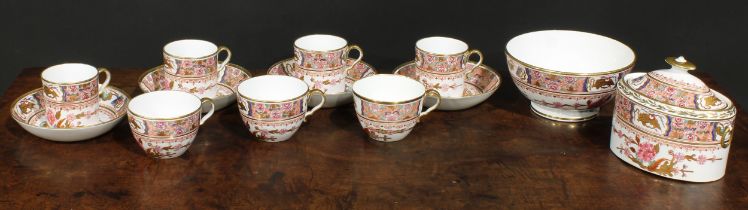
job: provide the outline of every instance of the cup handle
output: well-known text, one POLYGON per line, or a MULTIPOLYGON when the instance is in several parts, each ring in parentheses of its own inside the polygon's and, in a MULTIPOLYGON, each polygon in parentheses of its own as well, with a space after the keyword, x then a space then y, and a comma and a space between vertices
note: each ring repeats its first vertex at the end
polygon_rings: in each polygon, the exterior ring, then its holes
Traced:
POLYGON ((348 71, 354 68, 356 64, 358 64, 362 59, 364 55, 364 53, 362 49, 357 45, 351 45, 347 47, 345 52, 344 53, 345 59, 343 62, 348 62, 346 61, 349 57, 349 54, 352 49, 354 49, 358 51, 359 53, 359 55, 357 59, 346 69, 345 70, 345 71, 347 75, 348 71))
POLYGON ((325 98, 324 92, 318 89, 312 89, 308 94, 305 103, 305 105, 307 105, 309 100, 310 99, 312 95, 316 93, 322 97, 322 98, 321 102, 306 113, 304 117, 304 121, 306 122, 306 118, 311 115, 322 107, 326 101, 326 96, 325 98))
POLYGON ((440 105, 441 99, 440 95, 437 90, 433 89, 428 89, 426 92, 425 96, 427 97, 431 97, 436 98, 436 103, 423 112, 419 115, 419 121, 421 116, 422 117, 428 114, 434 110, 440 105))
POLYGON ((227 53, 227 57, 223 61, 218 67, 218 71, 222 71, 224 70, 226 65, 229 63, 232 56, 230 49, 224 46, 220 46, 219 48, 218 46, 218 53, 216 54, 220 54, 221 51, 225 51, 227 53))
POLYGON ((202 110, 202 104, 206 103, 210 103, 211 107, 211 108, 206 114, 202 116, 199 124, 201 125, 205 124, 203 123, 212 116, 215 110, 215 105, 212 99, 208 98, 202 98, 201 101, 201 105, 200 109, 202 110))
POLYGON ((103 93, 106 88, 109 84, 111 77, 111 75, 109 71, 105 68, 99 68, 98 71, 99 74, 104 73, 106 77, 103 83, 100 83, 98 89, 99 89, 98 94, 99 94, 103 93))
POLYGON ((483 60, 483 56, 482 52, 476 49, 474 49, 465 53, 465 59, 469 61, 470 56, 474 54, 476 54, 479 56, 479 60, 478 61, 473 68, 466 72, 469 73, 476 69, 482 64, 483 60))

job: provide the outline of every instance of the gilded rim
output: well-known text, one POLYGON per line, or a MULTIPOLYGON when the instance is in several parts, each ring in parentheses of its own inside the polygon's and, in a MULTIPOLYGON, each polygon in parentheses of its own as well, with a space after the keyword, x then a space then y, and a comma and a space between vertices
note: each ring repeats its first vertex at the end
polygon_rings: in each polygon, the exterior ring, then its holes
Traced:
POLYGON ((321 53, 337 51, 345 48, 349 46, 350 46, 348 41, 346 39, 339 36, 328 34, 308 34, 310 35, 305 35, 298 38, 294 40, 294 44, 293 45, 295 49, 299 49, 300 51, 309 52, 321 52, 321 53), (310 50, 304 49, 296 45, 296 41, 304 37, 310 36, 314 36, 315 35, 319 35, 336 37, 341 39, 346 42, 345 43, 344 46, 336 49, 323 51, 310 50))
POLYGON ((181 115, 176 117, 162 118, 156 118, 146 117, 135 113, 130 110, 129 103, 132 101, 128 102, 127 110, 127 113, 137 117, 142 118, 146 120, 177 120, 188 117, 198 112, 202 112, 202 103, 203 105, 202 99, 192 94, 187 93, 190 95, 196 98, 200 101, 200 105, 193 111, 187 114, 181 115))
MULTIPOLYGON (((679 109, 682 109, 703 112, 718 112, 727 111, 731 110, 734 106, 730 100, 725 97, 721 97, 720 100, 724 99, 728 100, 722 100, 725 101, 728 105, 724 108, 723 109, 711 110, 695 109, 689 108, 676 106, 666 103, 659 101, 639 92, 635 88, 631 87, 627 80, 624 78, 622 82, 619 82, 624 84, 624 88, 626 88, 633 92, 638 94, 640 96, 650 100, 655 101, 664 105, 665 105, 679 109)), ((679 116, 678 117, 691 119, 704 120, 702 119, 692 118, 686 117, 682 117, 678 115, 677 115, 672 114, 675 116, 679 116)), ((646 106, 645 106, 637 101, 636 102, 640 105, 651 109, 653 109, 646 106)), ((628 96, 622 93, 621 94, 621 95, 626 96, 628 96)), ((636 100, 633 100, 629 98, 629 100, 634 101, 636 100)), ((722 96, 721 93, 720 96, 722 96)), ((716 98, 716 93, 715 96, 716 98)))
POLYGON ((301 120, 298 118, 304 118, 304 114, 305 116, 306 112, 301 113, 298 115, 283 119, 272 120, 270 119, 260 119, 251 117, 241 112, 240 113, 241 116, 250 120, 255 121, 268 122, 279 123, 287 121, 292 122, 296 120, 301 120))
MULTIPOLYGON (((575 122, 579 122, 591 120, 599 115, 599 112, 594 114, 594 115, 588 117, 572 118, 567 118, 552 116, 541 112, 536 109, 531 105, 530 107, 533 112, 534 113, 541 117, 552 120, 564 122, 571 122, 571 123, 575 122)), ((595 109, 600 109, 598 108, 592 108, 595 109)), ((589 109, 587 110, 591 110, 593 109, 589 109)), ((541 106, 543 105, 538 105, 541 106)))
MULTIPOLYGON (((11 116, 17 123, 25 125, 39 129, 52 130, 73 130, 94 127, 98 126, 118 120, 125 116, 127 112, 122 112, 122 113, 112 110, 107 107, 101 107, 100 105, 100 109, 103 108, 114 113, 116 117, 108 121, 90 125, 82 126, 84 127, 66 128, 62 128, 40 127, 29 123, 19 119, 18 120, 15 114, 11 114, 11 116)), ((15 113, 14 109, 19 101, 26 96, 41 91, 42 88, 37 88, 27 92, 21 95, 13 101, 12 105, 10 108, 10 112, 15 113)), ((112 89, 122 94, 126 98, 126 102, 121 109, 127 110, 129 101, 131 98, 127 93, 119 88, 110 85, 105 88, 112 89)), ((40 107, 39 112, 43 110, 43 107, 40 107)), ((37 112, 35 115, 39 113, 37 112)))
MULTIPOLYGON (((212 72, 200 75, 193 76, 181 75, 173 74, 166 71, 162 72, 165 74, 172 75, 170 76, 176 77, 188 79, 203 79, 206 77, 213 76, 214 74, 217 78, 218 76, 222 70, 217 70, 212 72)), ((219 63, 218 65, 220 65, 219 63)))
POLYGON ((42 76, 45 71, 50 67, 48 67, 40 73, 40 77, 44 82, 49 83, 54 85, 63 86, 75 85, 87 83, 91 82, 95 79, 97 79, 99 78, 101 69, 107 70, 109 69, 101 68, 96 68, 97 72, 94 76, 84 80, 76 82, 68 82, 62 83, 54 82, 47 80, 42 76))
POLYGON ((470 49, 469 45, 465 42, 461 40, 455 38, 443 36, 431 36, 429 37, 425 37, 417 40, 416 43, 415 49, 419 51, 423 52, 429 55, 448 56, 458 55, 467 53, 470 49), (419 48, 416 44, 422 40, 429 38, 435 38, 433 37, 437 37, 453 39, 459 41, 463 43, 467 46, 467 49, 461 52, 450 54, 433 53, 419 48))
POLYGON ((167 52, 165 48, 166 48, 166 46, 174 42, 181 41, 183 40, 179 40, 173 41, 168 43, 162 47, 162 51, 164 55, 175 58, 180 59, 196 60, 203 59, 213 56, 217 56, 217 54, 222 50, 220 50, 222 47, 228 49, 228 47, 216 45, 217 44, 208 41, 195 39, 182 39, 185 40, 196 40, 210 43, 211 44, 216 47, 216 51, 208 55, 203 56, 199 57, 184 57, 173 55, 167 52))
POLYGON ((670 83, 668 83, 656 78, 656 77, 649 75, 653 72, 647 72, 646 75, 648 78, 669 86, 677 89, 682 90, 686 92, 698 94, 706 94, 711 92, 711 89, 707 87, 706 86, 707 90, 708 91, 704 92, 681 87, 670 83))
POLYGON ((420 117, 419 116, 413 117, 413 118, 396 121, 387 121, 375 120, 364 116, 358 113, 356 113, 357 116, 365 120, 380 123, 406 123, 410 121, 416 120, 420 117))
MULTIPOLYGON (((142 73, 141 74, 138 79, 140 90, 147 93, 147 92, 158 91, 156 90, 148 90, 141 87, 140 86, 143 82, 145 77, 150 74, 162 68, 164 64, 161 64, 161 65, 151 68, 142 73)), ((245 69, 245 68, 238 65, 232 63, 228 63, 227 66, 230 66, 234 68, 238 69, 247 75, 247 78, 251 78, 252 76, 250 72, 245 69)), ((233 91, 233 87, 229 87, 228 85, 221 82, 217 84, 219 85, 223 84, 226 88, 227 87, 233 91)))
MULTIPOLYGON (((250 97, 244 95, 238 90, 238 86, 236 93, 242 98, 253 102, 270 103, 280 103, 293 101, 301 98, 305 96, 310 93, 311 90, 306 83, 307 82, 301 81, 308 88, 305 92, 298 96, 296 96, 290 99, 278 100, 262 100, 254 99, 250 97)), ((283 75, 279 75, 282 76, 289 77, 297 80, 301 80, 299 79, 294 77, 283 75)))
MULTIPOLYGON (((466 98, 475 97, 488 94, 493 92, 498 89, 502 82, 501 78, 498 72, 492 68, 486 65, 482 64, 476 68, 482 68, 490 72, 493 76, 497 78, 497 85, 487 90, 484 90, 477 85, 466 82, 466 84, 469 84, 474 86, 481 91, 481 93, 476 95, 459 97, 440 97, 443 99, 462 99, 466 98)), ((401 64, 394 69, 396 70, 392 73, 400 76, 399 72, 407 66, 410 65, 415 65, 415 61, 410 61, 405 63, 401 64)), ((474 65, 476 63, 472 62, 468 62, 474 65)))
POLYGON ((529 67, 539 71, 554 74, 574 76, 598 76, 611 74, 615 73, 619 73, 628 69, 632 69, 638 58, 636 54, 633 49, 622 43, 621 43, 632 51, 634 58, 631 63, 621 68, 613 70, 601 72, 587 73, 574 73, 548 69, 535 66, 524 62, 516 58, 508 52, 508 48, 507 50, 505 46, 505 54, 511 59, 527 67, 529 67))
MULTIPOLYGON (((269 74, 269 70, 276 66, 278 66, 283 69, 283 76, 289 76, 287 70, 283 67, 285 63, 294 61, 294 58, 289 58, 282 60, 275 63, 268 68, 268 72, 265 74, 269 74)), ((377 74, 377 71, 369 64, 362 60, 357 64, 362 64, 368 67, 372 73, 377 74)), ((349 79, 356 81, 362 79, 363 77, 357 79, 346 74, 346 78, 349 79)), ((348 58, 348 60, 352 60, 356 61, 354 59, 348 58)), ((346 63, 346 67, 351 66, 346 63)), ((334 94, 329 94, 332 95, 336 95, 334 94)))
POLYGON ((409 77, 403 75, 391 74, 380 74, 383 75, 391 75, 403 77, 408 79, 413 80, 420 84, 424 87, 424 92, 419 96, 415 98, 402 101, 389 102, 385 101, 381 101, 370 99, 359 94, 352 88, 353 85, 351 85, 351 91, 353 94, 363 100, 365 100, 371 102, 383 104, 403 104, 412 102, 423 98, 427 92, 428 88, 420 82, 409 77))

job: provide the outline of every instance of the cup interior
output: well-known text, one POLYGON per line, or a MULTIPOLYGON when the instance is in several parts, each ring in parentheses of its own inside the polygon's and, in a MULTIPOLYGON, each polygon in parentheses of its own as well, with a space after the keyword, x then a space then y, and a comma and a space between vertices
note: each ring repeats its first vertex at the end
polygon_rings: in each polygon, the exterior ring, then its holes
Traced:
POLYGON ((309 35, 298 38, 294 43, 295 46, 302 49, 312 51, 328 51, 340 49, 347 45, 347 41, 340 37, 332 35, 316 34, 314 35, 309 35))
POLYGON ((421 97, 425 92, 425 86, 419 82, 405 76, 389 74, 377 74, 362 79, 355 82, 352 86, 353 92, 358 95, 368 99, 383 102, 400 102, 412 100, 421 97))
POLYGON ((59 83, 73 83, 85 81, 94 78, 98 74, 98 70, 94 67, 86 64, 78 63, 67 63, 65 64, 61 64, 49 67, 42 72, 42 78, 48 82, 59 83))
POLYGON ((201 101, 195 96, 186 92, 176 91, 153 91, 155 92, 144 93, 132 99, 128 105, 128 110, 133 113, 142 117, 152 119, 167 119, 183 117, 198 110, 201 106, 201 101))
POLYGON ((171 42, 164 46, 164 52, 170 55, 179 57, 188 58, 199 58, 208 56, 213 54, 217 51, 218 47, 214 44, 210 42, 202 40, 190 39, 185 39, 171 42))
POLYGON ((262 75, 264 76, 253 77, 242 82, 237 88, 240 96, 253 100, 271 102, 279 102, 294 99, 306 94, 309 89, 308 85, 303 81, 294 77, 278 75, 262 75))
POLYGON ((416 46, 417 48, 433 54, 439 54, 450 55, 464 52, 468 50, 468 45, 464 42, 453 38, 445 37, 429 37, 421 39, 416 42, 416 46))
POLYGON ((606 72, 620 69, 628 66, 634 62, 635 56, 633 50, 624 44, 616 40, 600 35, 585 32, 562 30, 547 30, 527 33, 517 36, 510 40, 506 46, 507 53, 522 62, 538 67, 561 72, 580 73, 589 73, 606 72))

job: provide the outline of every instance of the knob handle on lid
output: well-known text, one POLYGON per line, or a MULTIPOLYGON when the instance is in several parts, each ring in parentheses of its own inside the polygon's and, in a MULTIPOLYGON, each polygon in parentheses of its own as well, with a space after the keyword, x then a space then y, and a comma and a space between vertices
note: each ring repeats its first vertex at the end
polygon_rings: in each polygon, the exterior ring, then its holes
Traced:
POLYGON ((683 69, 684 70, 688 71, 695 70, 696 68, 696 66, 692 63, 686 60, 683 56, 678 56, 680 57, 667 57, 665 60, 666 62, 675 68, 683 69))

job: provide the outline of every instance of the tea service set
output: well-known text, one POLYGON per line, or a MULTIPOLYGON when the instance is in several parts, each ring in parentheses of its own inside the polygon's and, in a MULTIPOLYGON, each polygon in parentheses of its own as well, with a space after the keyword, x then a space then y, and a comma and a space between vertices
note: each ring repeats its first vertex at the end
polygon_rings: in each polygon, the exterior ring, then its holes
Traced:
MULTIPOLYGON (((359 123, 371 139, 384 142, 392 142, 404 139, 424 116, 435 110, 464 110, 483 102, 497 90, 501 82, 499 73, 484 64, 482 52, 457 39, 446 37, 428 37, 416 41, 414 60, 398 66, 392 74, 378 74, 370 64, 364 62, 362 48, 334 35, 315 34, 297 38, 293 45, 293 57, 271 65, 266 75, 254 77, 243 68, 230 62, 232 55, 230 49, 207 41, 190 39, 174 41, 165 45, 162 52, 164 64, 150 69, 141 75, 138 82, 143 94, 132 98, 123 91, 108 84, 111 78, 108 70, 84 64, 61 64, 47 68, 42 73, 42 86, 19 97, 12 106, 11 115, 24 129, 39 137, 55 141, 77 141, 93 138, 110 130, 126 115, 135 140, 148 155, 155 158, 175 158, 186 152, 196 137, 200 126, 216 111, 236 102, 241 118, 247 129, 258 141, 278 142, 290 139, 305 121, 319 109, 343 106, 352 103, 359 123), (225 60, 219 61, 220 53, 225 51, 225 60), (352 50, 357 52, 355 59, 350 56, 352 50)), ((727 97, 707 87, 702 81, 688 73, 697 67, 683 57, 672 57, 665 60, 672 68, 643 73, 631 73, 637 57, 631 48, 612 38, 585 32, 565 30, 545 30, 522 34, 509 40, 504 50, 510 77, 520 92, 530 100, 530 109, 540 117, 563 122, 581 122, 596 118, 601 106, 613 100, 615 106, 611 132, 610 149, 618 158, 641 170, 672 179, 696 182, 714 181, 724 176, 736 109, 727 97)))

